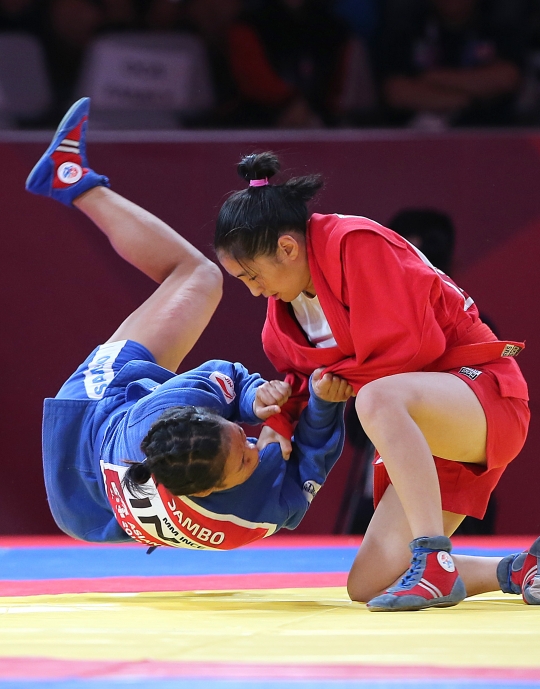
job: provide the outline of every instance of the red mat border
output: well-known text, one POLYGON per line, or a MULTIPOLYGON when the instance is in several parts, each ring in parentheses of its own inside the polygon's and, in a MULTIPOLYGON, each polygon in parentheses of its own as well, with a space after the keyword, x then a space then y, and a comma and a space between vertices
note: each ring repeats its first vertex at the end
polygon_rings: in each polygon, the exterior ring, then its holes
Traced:
POLYGON ((331 587, 346 585, 347 572, 332 572, 330 573, 290 573, 210 575, 160 576, 144 577, 121 577, 47 580, 12 580, 0 581, 0 596, 8 597, 19 596, 94 593, 132 593, 225 590, 242 590, 331 587))
POLYGON ((0 657, 0 679, 25 680, 95 679, 130 678, 163 679, 167 678, 274 679, 300 679, 304 680, 329 679, 335 680, 368 679, 436 679, 503 680, 540 680, 540 668, 523 669, 519 668, 467 667, 408 666, 342 665, 229 663, 209 662, 133 661, 129 662, 72 660, 34 657, 0 657))

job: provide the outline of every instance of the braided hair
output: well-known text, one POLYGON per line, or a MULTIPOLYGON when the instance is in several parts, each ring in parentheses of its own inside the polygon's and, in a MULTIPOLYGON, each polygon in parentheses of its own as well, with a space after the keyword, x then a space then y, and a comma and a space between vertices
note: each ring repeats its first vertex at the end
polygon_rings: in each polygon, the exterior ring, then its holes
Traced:
MULTIPOLYGON (((221 208, 218 216, 214 241, 214 247, 217 253, 222 252, 240 262, 254 259, 259 256, 272 256, 276 254, 279 237, 286 232, 296 231, 305 236, 307 227, 308 213, 307 204, 324 184, 319 174, 290 178, 283 184, 255 186, 233 193, 225 202, 221 208)), ((280 169, 280 161, 272 151, 244 156, 237 167, 238 174, 248 182, 255 180, 266 180, 274 176, 280 169)))
POLYGON ((169 408, 154 422, 140 445, 146 457, 144 462, 127 461, 129 467, 123 479, 124 486, 135 496, 145 495, 143 485, 153 476, 156 486, 160 484, 175 495, 191 495, 219 486, 222 481, 225 461, 229 451, 229 444, 223 432, 224 428, 223 418, 211 410, 204 407, 194 406, 183 406, 169 408))

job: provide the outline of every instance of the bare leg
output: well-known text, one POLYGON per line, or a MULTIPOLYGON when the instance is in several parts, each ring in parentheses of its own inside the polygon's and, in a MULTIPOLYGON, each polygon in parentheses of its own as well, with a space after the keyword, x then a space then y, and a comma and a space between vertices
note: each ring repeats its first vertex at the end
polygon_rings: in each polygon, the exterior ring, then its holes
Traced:
POLYGON ((485 416, 479 401, 465 382, 450 374, 421 372, 395 375, 376 380, 362 388, 356 399, 356 409, 364 429, 381 455, 404 510, 412 538, 441 535, 445 532, 438 479, 432 455, 456 461, 485 464, 487 429, 485 416))
MULTIPOLYGON (((413 538, 406 516, 395 489, 391 484, 386 491, 376 510, 350 572, 348 580, 348 591, 352 600, 367 601, 381 593, 399 579, 408 568, 411 555, 408 545, 413 538)), ((491 591, 499 590, 496 572, 500 557, 481 557, 454 555, 454 560, 469 596, 491 591)), ((463 520, 465 516, 443 511, 442 516, 444 534, 450 536, 463 520)))
POLYGON ((461 577, 465 583, 468 597, 492 591, 499 591, 500 589, 496 571, 499 563, 503 557, 489 557, 458 555, 454 555, 453 558, 461 577))
POLYGON ((219 303, 222 292, 222 274, 218 267, 165 223, 150 213, 105 187, 99 185, 74 200, 74 205, 90 218, 109 239, 114 248, 120 256, 160 284, 151 297, 126 319, 108 341, 132 339, 146 346, 153 354, 160 365, 175 371, 199 338, 219 303))

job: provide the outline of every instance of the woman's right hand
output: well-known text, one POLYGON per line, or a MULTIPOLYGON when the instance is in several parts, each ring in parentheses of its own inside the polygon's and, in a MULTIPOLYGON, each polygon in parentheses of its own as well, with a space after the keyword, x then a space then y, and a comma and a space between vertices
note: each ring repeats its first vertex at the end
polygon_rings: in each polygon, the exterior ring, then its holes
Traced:
POLYGON ((354 393, 352 386, 344 379, 334 374, 326 372, 323 377, 322 373, 324 369, 321 368, 314 371, 312 375, 312 387, 315 395, 324 401, 337 403, 340 402, 346 402, 354 393))
POLYGON ((274 443, 279 443, 284 460, 288 460, 292 451, 292 445, 291 440, 278 433, 268 426, 264 426, 261 431, 257 444, 257 449, 260 451, 269 444, 274 443))

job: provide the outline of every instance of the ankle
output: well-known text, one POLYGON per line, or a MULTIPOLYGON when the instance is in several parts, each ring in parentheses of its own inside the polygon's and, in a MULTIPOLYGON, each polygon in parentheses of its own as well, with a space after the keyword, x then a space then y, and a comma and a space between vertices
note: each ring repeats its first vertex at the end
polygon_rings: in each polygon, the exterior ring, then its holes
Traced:
POLYGON ((409 545, 412 552, 416 549, 439 551, 444 551, 450 553, 452 549, 452 545, 450 539, 442 534, 438 536, 424 536, 414 539, 409 545))

